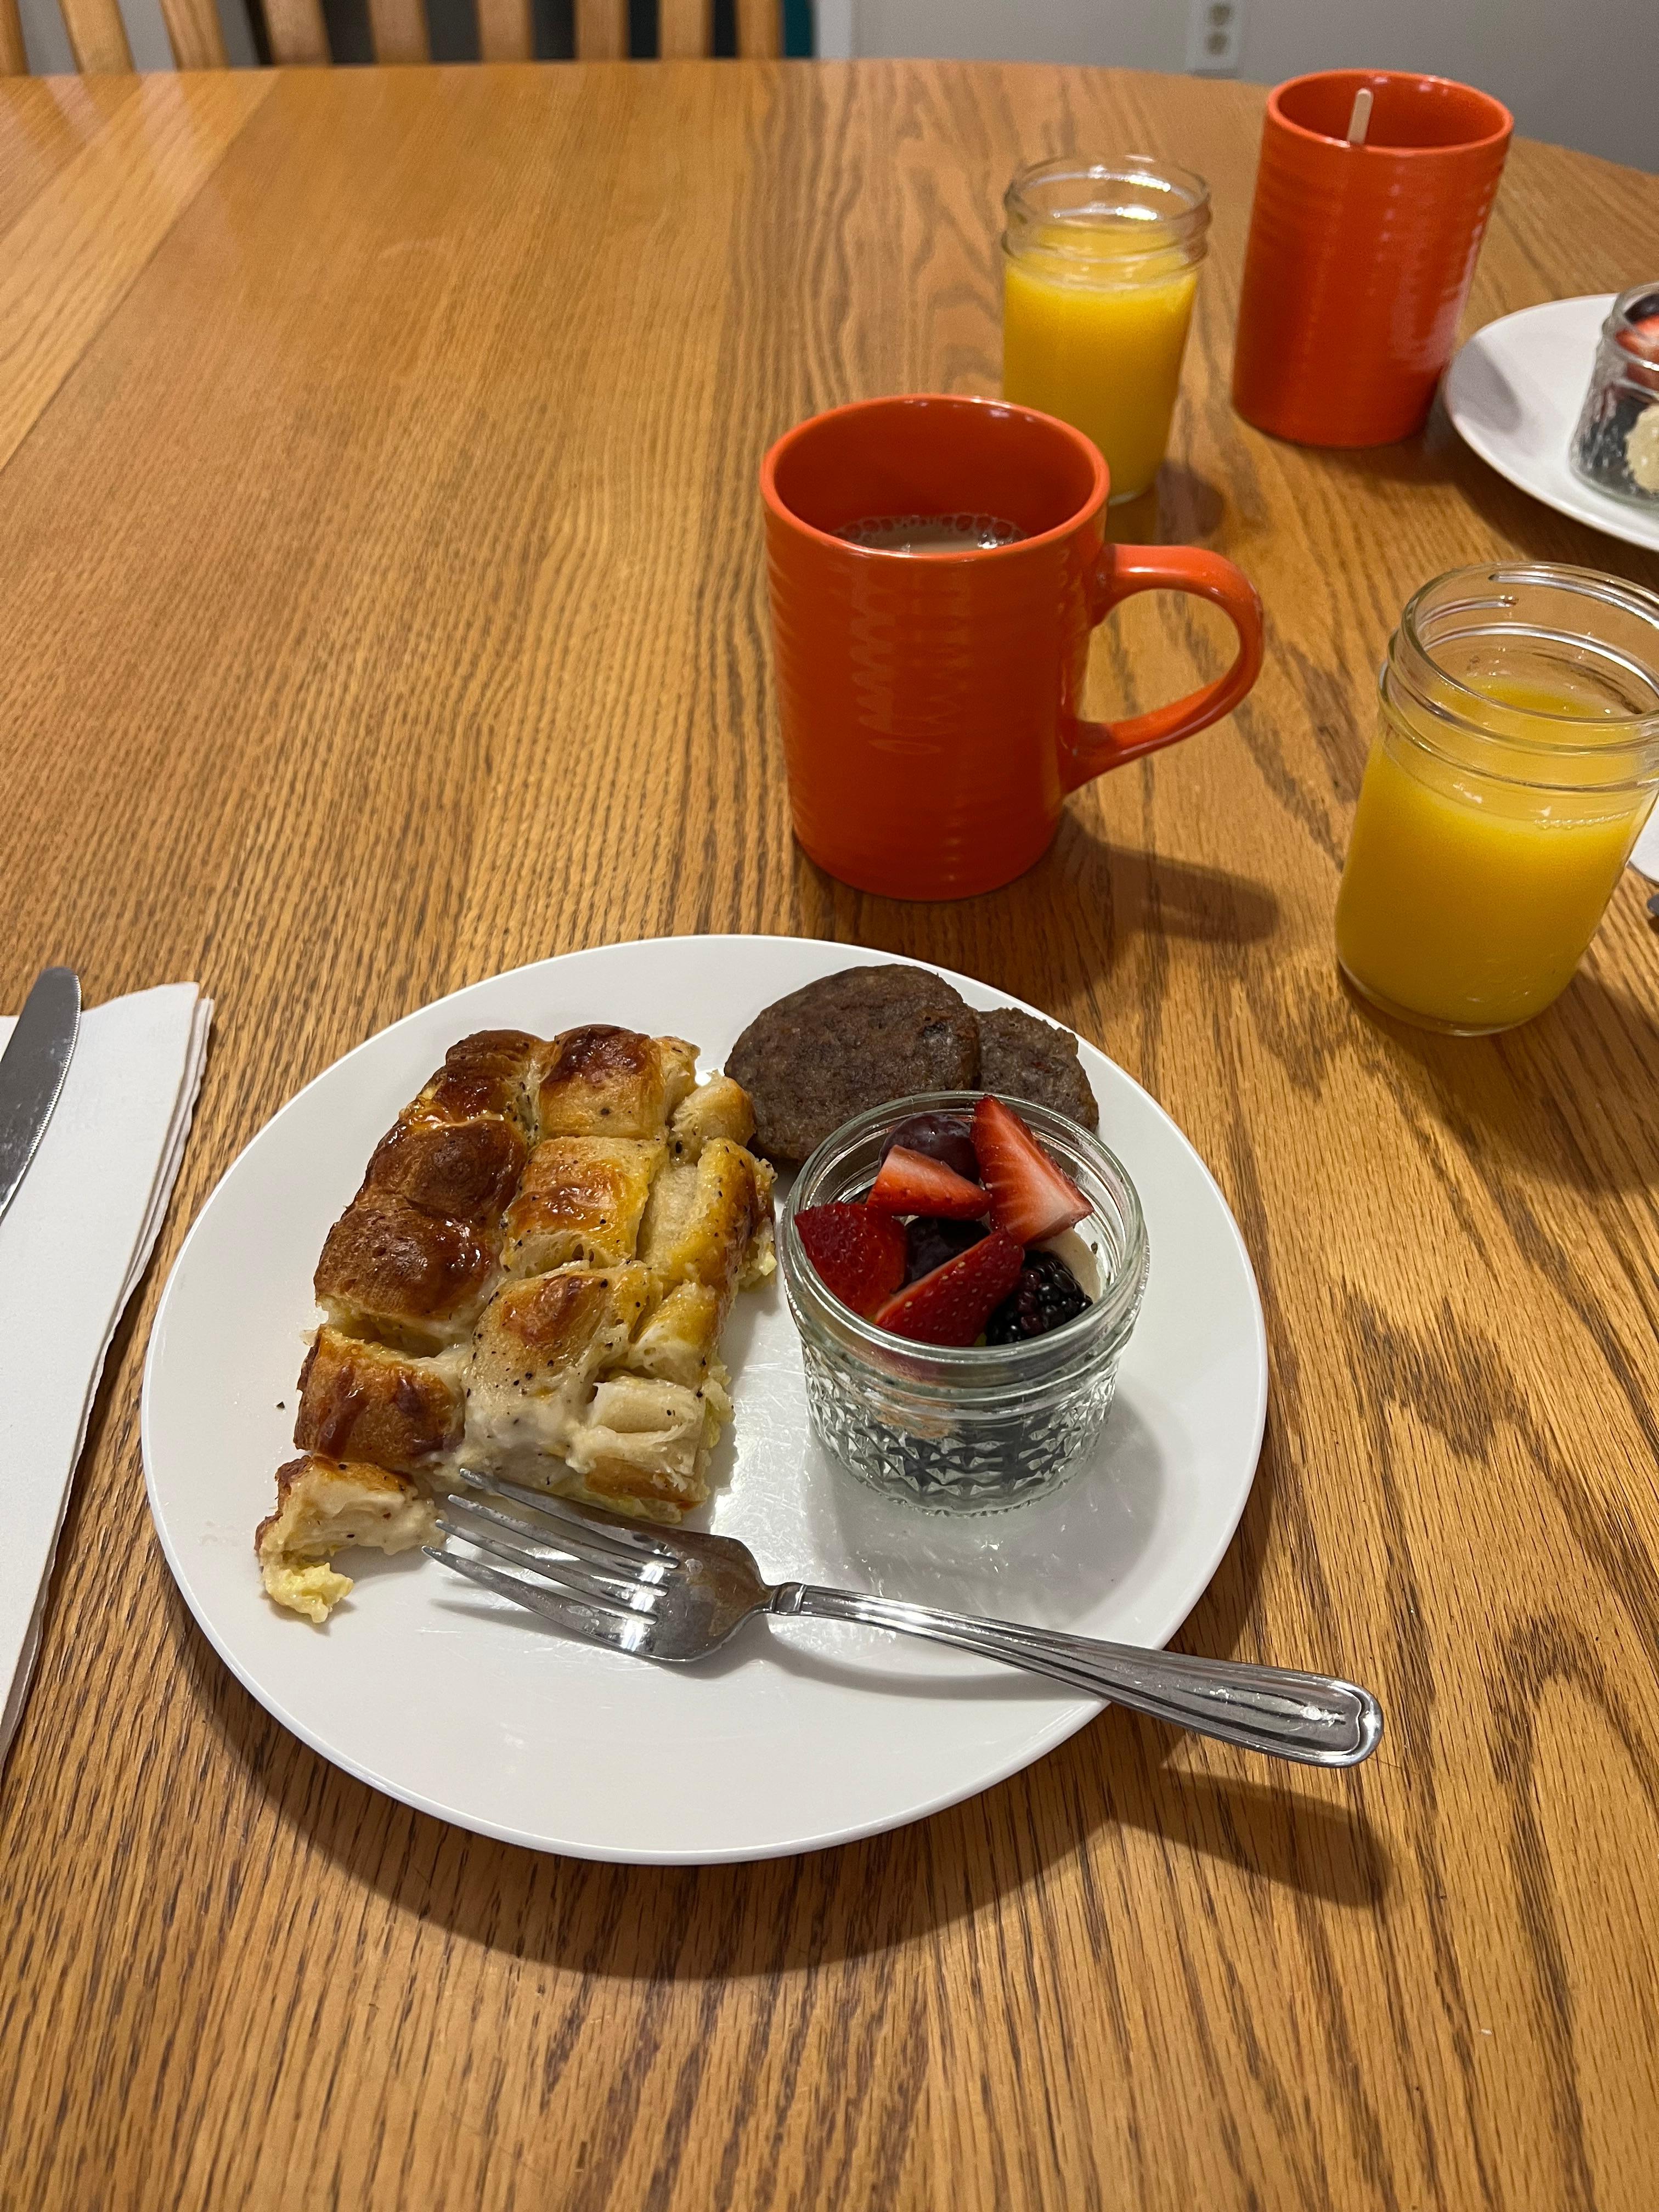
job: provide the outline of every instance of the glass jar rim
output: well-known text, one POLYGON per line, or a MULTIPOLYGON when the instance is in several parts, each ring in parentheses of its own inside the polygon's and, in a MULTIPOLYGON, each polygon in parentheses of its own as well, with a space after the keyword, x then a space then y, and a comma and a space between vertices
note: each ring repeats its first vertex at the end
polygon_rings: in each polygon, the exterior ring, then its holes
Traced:
MULTIPOLYGON (((1457 733, 1459 745, 1492 746, 1509 756, 1534 757, 1540 767, 1592 760, 1616 763, 1626 756, 1633 769, 1648 763, 1647 781, 1659 772, 1659 594, 1608 574, 1566 564, 1534 562, 1474 566, 1448 571, 1419 586, 1405 605, 1378 682, 1385 706, 1391 678, 1409 691, 1414 706, 1457 733), (1650 627, 1655 641, 1652 665, 1638 664, 1607 647, 1605 657, 1623 661, 1654 691, 1653 706, 1626 714, 1586 715, 1530 708, 1512 708, 1444 667, 1423 629, 1434 604, 1461 587, 1468 596, 1452 605, 1504 605, 1492 595, 1528 585, 1577 593, 1617 608, 1650 627), (1451 696, 1438 699, 1425 690, 1419 665, 1451 696), (1537 733, 1553 724, 1560 727, 1561 737, 1537 733), (1470 702, 1469 713, 1459 711, 1459 699, 1470 702)), ((1482 767, 1482 773, 1517 786, 1580 791, 1583 786, 1482 767)), ((1419 729, 1405 732, 1426 751, 1437 750, 1419 729)))
POLYGON ((1042 223, 1045 228, 1044 248, 1059 254, 1066 252, 1068 231, 1080 239, 1099 228, 1098 215, 1121 210, 1050 210, 1036 205, 1030 195, 1041 187, 1076 183, 1127 185, 1169 195, 1168 209, 1149 209, 1136 219, 1145 222, 1146 254, 1159 252, 1202 236, 1211 220, 1209 186, 1203 176, 1147 155, 1133 154, 1111 161, 1091 161, 1077 155, 1061 155, 1024 164, 1016 171, 1002 198, 1008 224, 1003 242, 1006 250, 1017 228, 1042 223))
POLYGON ((898 1358, 938 1367, 939 1379, 915 1376, 911 1388, 949 1389, 985 1382, 993 1369, 1006 1388, 1017 1389, 1026 1374, 1035 1378, 1060 1356, 1092 1346, 1095 1338, 1110 1334, 1137 1313, 1148 1260, 1148 1239, 1138 1189, 1121 1161, 1097 1135, 1051 1109, 1023 1099, 1008 1101, 1039 1136, 1056 1137, 1077 1148, 1085 1164, 1109 1185, 1123 1224, 1123 1249, 1111 1274, 1085 1311, 1054 1330, 1006 1346, 941 1346, 901 1338, 854 1311, 823 1283, 801 1247, 795 1221, 802 1197, 840 1155, 891 1122, 923 1112, 968 1112, 985 1092, 936 1091, 886 1102, 842 1124, 822 1142, 799 1171, 785 1202, 779 1226, 779 1263, 791 1302, 803 1293, 822 1306, 844 1340, 888 1364, 898 1358))

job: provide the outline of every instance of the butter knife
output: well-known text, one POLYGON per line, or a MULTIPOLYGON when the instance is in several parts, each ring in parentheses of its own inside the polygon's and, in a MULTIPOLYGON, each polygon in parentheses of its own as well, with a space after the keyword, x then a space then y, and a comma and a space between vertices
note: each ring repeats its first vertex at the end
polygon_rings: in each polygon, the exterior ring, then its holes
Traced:
POLYGON ((40 972, 27 999, 0 1060, 0 1218, 3 1216, 23 1178, 58 1103, 76 1041, 81 1012, 81 993, 77 974, 65 967, 50 967, 40 972))

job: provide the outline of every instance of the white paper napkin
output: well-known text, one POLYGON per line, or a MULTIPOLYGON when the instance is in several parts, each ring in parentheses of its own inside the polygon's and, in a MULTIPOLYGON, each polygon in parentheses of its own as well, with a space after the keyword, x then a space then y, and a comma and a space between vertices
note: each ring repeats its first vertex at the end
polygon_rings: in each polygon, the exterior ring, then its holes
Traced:
POLYGON ((1656 809, 1639 835, 1631 856, 1630 864, 1651 881, 1659 881, 1659 807, 1656 809))
MULTIPOLYGON (((57 1109, 13 1203, 0 1224, 0 1764, 3 1761, 24 1703, 38 1646, 54 1555, 107 1346, 155 1244, 181 1159, 206 1056, 212 1006, 193 982, 157 987, 86 1011, 57 1109)), ((15 1024, 0 1018, 0 1050, 15 1024)))

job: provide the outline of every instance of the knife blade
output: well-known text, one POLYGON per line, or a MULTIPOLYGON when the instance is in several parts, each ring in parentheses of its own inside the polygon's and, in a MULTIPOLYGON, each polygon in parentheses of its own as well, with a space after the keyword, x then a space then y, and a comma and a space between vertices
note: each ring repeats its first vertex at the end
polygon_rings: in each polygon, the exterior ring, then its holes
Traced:
POLYGON ((74 969, 52 966, 40 972, 27 999, 0 1060, 0 1218, 4 1214, 22 1181, 58 1100, 76 1042, 81 1011, 81 987, 74 969))

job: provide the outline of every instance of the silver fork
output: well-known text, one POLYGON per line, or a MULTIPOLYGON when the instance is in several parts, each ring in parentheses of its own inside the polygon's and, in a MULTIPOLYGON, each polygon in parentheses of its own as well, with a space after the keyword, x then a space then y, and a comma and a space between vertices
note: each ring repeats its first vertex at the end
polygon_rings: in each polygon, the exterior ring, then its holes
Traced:
POLYGON ((657 1661, 692 1662, 716 1650, 756 1613, 845 1620, 899 1631, 1005 1662, 1181 1727, 1250 1749, 1308 1764, 1346 1768, 1369 1758, 1382 1735, 1382 1710, 1370 1692, 1343 1680, 1294 1671, 1135 1647, 795 1582, 768 1585, 747 1547, 731 1537, 647 1525, 512 1484, 462 1474, 470 1489, 447 1496, 455 1519, 438 1516, 447 1541, 426 1552, 458 1573, 591 1642, 657 1661), (508 1499, 523 1510, 514 1515, 490 1499, 508 1499), (453 1548, 461 1540, 481 1559, 453 1548))

